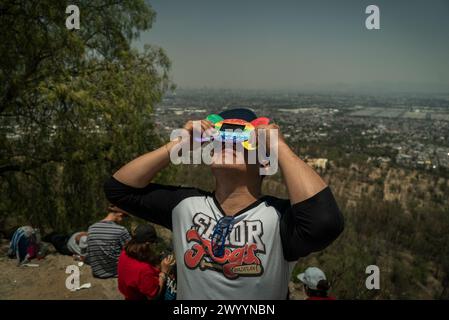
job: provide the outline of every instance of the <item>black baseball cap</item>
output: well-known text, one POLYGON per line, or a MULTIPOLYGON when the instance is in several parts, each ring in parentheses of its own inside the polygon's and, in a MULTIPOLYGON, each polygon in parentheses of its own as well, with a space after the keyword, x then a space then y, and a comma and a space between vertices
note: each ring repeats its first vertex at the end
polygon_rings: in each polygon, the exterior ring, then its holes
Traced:
POLYGON ((157 234, 156 230, 153 225, 149 224, 140 224, 142 225, 138 225, 134 231, 134 234, 133 239, 138 243, 143 243, 148 242, 152 243, 160 241, 160 239, 157 234))
POLYGON ((244 108, 235 108, 233 109, 225 110, 218 114, 224 119, 241 119, 250 122, 257 118, 256 114, 252 111, 250 109, 244 108))

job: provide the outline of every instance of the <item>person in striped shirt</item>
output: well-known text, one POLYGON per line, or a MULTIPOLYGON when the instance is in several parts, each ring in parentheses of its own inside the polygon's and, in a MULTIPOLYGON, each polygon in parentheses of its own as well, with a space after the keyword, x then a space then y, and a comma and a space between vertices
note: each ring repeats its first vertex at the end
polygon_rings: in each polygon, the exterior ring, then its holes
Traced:
POLYGON ((122 250, 125 245, 131 238, 130 234, 126 228, 120 224, 128 215, 128 213, 114 206, 110 206, 108 209, 108 215, 102 220, 94 224, 89 227, 87 241, 88 245, 86 263, 91 266, 93 276, 99 278, 106 278, 117 277, 117 269, 118 259, 122 250))

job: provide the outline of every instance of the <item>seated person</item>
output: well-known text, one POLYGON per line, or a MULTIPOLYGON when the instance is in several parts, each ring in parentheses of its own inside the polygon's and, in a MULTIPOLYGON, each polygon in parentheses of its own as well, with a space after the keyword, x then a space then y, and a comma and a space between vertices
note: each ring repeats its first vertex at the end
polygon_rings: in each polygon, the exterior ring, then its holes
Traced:
POLYGON ((159 256, 156 254, 154 246, 158 239, 155 228, 152 225, 147 224, 139 225, 135 230, 133 238, 126 245, 120 256, 118 266, 118 286, 119 290, 124 296, 126 300, 139 300, 163 298, 161 293, 163 293, 167 279, 167 274, 174 263, 174 259, 172 255, 165 257, 160 264, 160 269, 157 267, 159 263, 159 256))
POLYGON ((117 265, 119 256, 124 246, 131 238, 130 234, 124 226, 118 225, 128 216, 127 212, 113 206, 108 207, 108 214, 104 219, 90 226, 88 230, 87 243, 87 254, 85 262, 91 266, 93 276, 99 278, 109 278, 117 276, 117 265))
POLYGON ((304 284, 304 291, 307 296, 306 300, 335 300, 335 298, 328 295, 328 291, 330 288, 330 286, 323 271, 316 267, 310 267, 305 270, 305 272, 298 275, 298 279, 304 284))

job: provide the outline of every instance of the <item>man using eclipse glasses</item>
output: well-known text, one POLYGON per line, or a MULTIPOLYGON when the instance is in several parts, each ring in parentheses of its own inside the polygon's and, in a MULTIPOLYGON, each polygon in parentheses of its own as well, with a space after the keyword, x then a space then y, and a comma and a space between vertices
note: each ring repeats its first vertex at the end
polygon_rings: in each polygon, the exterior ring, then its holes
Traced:
MULTIPOLYGON (((183 127, 193 139, 189 141, 179 140, 172 141, 157 149, 135 159, 118 170, 105 184, 105 192, 109 201, 126 211, 141 218, 173 230, 173 247, 177 263, 178 299, 286 299, 288 295, 288 285, 293 267, 298 259, 316 251, 322 250, 335 240, 344 228, 344 221, 330 189, 317 173, 292 151, 279 132, 279 127, 263 117, 259 118, 249 109, 231 109, 209 116, 200 122, 201 133, 213 131, 213 140, 225 143, 242 144, 245 153, 258 148, 258 144, 267 142, 251 138, 253 133, 264 129, 268 137, 271 130, 277 130, 278 161, 288 193, 289 199, 282 199, 261 194, 262 177, 260 172, 261 162, 252 163, 246 160, 242 163, 229 163, 220 157, 238 157, 238 147, 214 156, 210 167, 215 180, 215 191, 209 192, 191 187, 170 186, 153 183, 154 175, 170 164, 170 151, 186 143, 191 144, 195 135, 193 121, 188 121, 183 127)), ((212 140, 206 135, 201 135, 201 142, 212 140)))

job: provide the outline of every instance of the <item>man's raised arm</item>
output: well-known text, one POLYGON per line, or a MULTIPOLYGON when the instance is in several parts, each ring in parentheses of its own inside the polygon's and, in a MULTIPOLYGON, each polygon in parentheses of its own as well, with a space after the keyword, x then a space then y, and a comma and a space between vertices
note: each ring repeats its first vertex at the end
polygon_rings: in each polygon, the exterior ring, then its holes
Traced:
POLYGON ((284 253, 285 258, 290 261, 295 261, 300 257, 306 256, 312 252, 322 250, 335 240, 343 230, 344 226, 344 220, 330 189, 322 179, 312 168, 299 158, 281 138, 279 141, 278 151, 279 163, 288 191, 291 206, 282 215, 280 227, 284 253))

